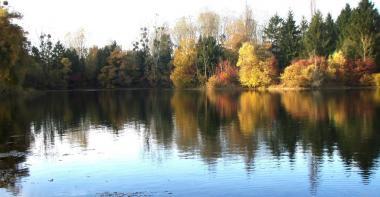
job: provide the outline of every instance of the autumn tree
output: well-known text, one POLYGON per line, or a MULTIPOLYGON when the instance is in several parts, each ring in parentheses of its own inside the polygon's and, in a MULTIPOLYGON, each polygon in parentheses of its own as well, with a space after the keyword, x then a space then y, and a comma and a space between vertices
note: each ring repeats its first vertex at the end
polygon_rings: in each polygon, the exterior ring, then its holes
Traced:
POLYGON ((251 8, 247 6, 246 6, 244 11, 243 13, 239 18, 231 20, 226 26, 225 35, 224 35, 226 40, 225 41, 224 45, 229 49, 236 51, 238 51, 244 42, 251 42, 256 43, 257 41, 257 23, 253 16, 253 13, 251 8))
POLYGON ((274 70, 274 66, 271 58, 264 59, 257 57, 257 52, 253 44, 249 43, 244 43, 239 52, 239 57, 237 65, 239 68, 239 74, 241 85, 251 88, 266 87, 274 83, 275 79, 274 70))
POLYGON ((170 76, 170 78, 172 81, 175 87, 179 88, 183 88, 195 86, 197 82, 196 79, 196 69, 197 53, 195 41, 191 39, 185 39, 183 40, 182 40, 178 48, 175 50, 173 60, 174 69, 170 76))
POLYGON ((0 83, 11 85, 18 84, 22 77, 18 75, 19 71, 22 71, 26 62, 28 58, 27 51, 28 43, 23 28, 13 22, 13 20, 21 19, 21 14, 17 13, 11 12, 7 9, 7 3, 8 2, 4 1, 4 6, 0 5, 0 83))
POLYGON ((131 77, 129 75, 128 77, 127 68, 127 64, 125 56, 126 56, 125 52, 122 51, 121 48, 116 48, 107 59, 107 65, 102 68, 98 78, 102 86, 103 87, 107 88, 124 87, 128 86, 132 81, 131 77))

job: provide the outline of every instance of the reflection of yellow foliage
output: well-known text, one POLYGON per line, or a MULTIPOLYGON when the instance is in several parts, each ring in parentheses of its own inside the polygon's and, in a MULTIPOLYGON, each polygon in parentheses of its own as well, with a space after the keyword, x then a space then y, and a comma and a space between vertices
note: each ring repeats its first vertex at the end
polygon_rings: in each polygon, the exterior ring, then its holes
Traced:
POLYGON ((374 100, 376 104, 380 104, 380 90, 378 89, 377 89, 374 94, 374 100))
POLYGON ((239 117, 240 128, 244 135, 251 135, 259 126, 264 125, 275 118, 276 110, 277 112, 276 104, 275 100, 272 99, 276 98, 271 94, 267 93, 251 92, 244 92, 241 96, 239 102, 238 119, 239 117))
POLYGON ((373 110, 374 102, 370 92, 359 92, 348 95, 340 96, 334 94, 330 96, 327 94, 318 94, 307 92, 284 92, 282 95, 282 103, 287 112, 293 116, 294 118, 307 120, 312 123, 318 123, 318 121, 325 121, 329 120, 334 122, 337 127, 343 128, 344 131, 348 131, 357 129, 361 129, 364 131, 369 131, 368 126, 372 124, 373 110), (355 119, 355 123, 350 121, 355 119), (353 96, 356 99, 352 99, 353 96))
POLYGON ((326 107, 320 104, 323 102, 318 102, 318 99, 311 94, 309 93, 311 92, 306 93, 290 91, 291 92, 284 92, 282 95, 282 103, 284 107, 293 117, 298 118, 305 118, 313 122, 326 119, 327 115, 326 112, 326 107))
POLYGON ((236 114, 237 110, 237 105, 236 98, 231 95, 233 93, 227 92, 220 92, 213 90, 208 90, 207 92, 207 96, 211 103, 216 106, 216 109, 219 113, 221 117, 231 118, 232 117, 236 114))
POLYGON ((177 129, 178 136, 178 140, 179 145, 185 146, 189 146, 197 144, 197 130, 198 128, 196 112, 197 106, 196 108, 196 103, 193 98, 194 95, 190 95, 183 92, 176 92, 171 100, 171 104, 174 110, 175 116, 175 121, 177 129))

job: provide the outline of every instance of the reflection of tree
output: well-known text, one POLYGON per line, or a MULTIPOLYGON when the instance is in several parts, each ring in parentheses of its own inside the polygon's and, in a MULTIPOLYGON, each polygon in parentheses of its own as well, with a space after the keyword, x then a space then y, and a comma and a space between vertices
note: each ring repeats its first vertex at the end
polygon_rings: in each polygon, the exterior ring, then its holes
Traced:
POLYGON ((16 192, 20 189, 17 185, 20 178, 28 175, 28 169, 23 166, 26 157, 24 153, 30 147, 32 137, 43 139, 41 150, 47 151, 58 140, 65 139, 69 143, 86 147, 88 143, 88 132, 91 128, 104 127, 113 135, 117 135, 128 127, 144 137, 146 153, 150 155, 161 155, 161 150, 179 149, 181 154, 198 156, 212 168, 221 158, 236 157, 243 158, 248 172, 253 169, 256 153, 259 148, 266 148, 274 158, 289 157, 290 162, 295 162, 295 153, 302 151, 310 154, 309 171, 311 191, 316 192, 323 162, 329 162, 323 158, 338 153, 347 167, 358 167, 365 182, 369 181, 380 154, 380 124, 375 118, 380 115, 378 91, 360 91, 294 92, 270 93, 250 91, 241 93, 217 91, 204 92, 194 91, 174 91, 129 90, 123 91, 53 93, 30 100, 9 100, 0 102, 0 153, 16 151, 14 156, 0 158, 0 187, 4 187, 16 192))
POLYGON ((175 117, 176 133, 176 142, 179 148, 184 151, 190 151, 199 146, 198 130, 197 117, 197 105, 196 101, 198 94, 191 92, 175 92, 171 100, 171 104, 173 108, 175 117))
POLYGON ((1 100, 0 103, 0 188, 5 188, 12 192, 16 196, 21 190, 20 182, 22 177, 28 176, 29 170, 23 163, 26 159, 26 151, 28 150, 30 143, 28 118, 29 120, 30 116, 25 109, 25 104, 16 100, 1 100))
POLYGON ((291 91, 287 92, 282 92, 282 103, 287 112, 291 114, 294 118, 301 119, 307 119, 313 122, 323 119, 326 119, 327 112, 325 107, 323 98, 320 92, 306 92, 291 91))
POLYGON ((376 131, 380 128, 373 119, 377 117, 376 109, 377 101, 373 95, 373 91, 342 91, 340 92, 313 93, 305 92, 287 92, 282 95, 282 102, 286 110, 296 119, 305 120, 304 125, 300 129, 304 131, 300 133, 304 148, 310 147, 314 156, 322 156, 326 152, 331 155, 334 149, 334 146, 338 146, 338 150, 347 166, 352 167, 356 165, 362 170, 362 174, 365 181, 367 180, 375 163, 375 159, 378 158, 380 150, 380 133, 376 131))
POLYGON ((260 128, 266 128, 271 126, 273 120, 275 120, 277 111, 276 97, 269 93, 251 92, 245 92, 241 94, 239 101, 239 105, 238 116, 239 120, 240 128, 244 135, 249 136, 256 130, 260 128))
POLYGON ((225 91, 212 90, 208 90, 207 93, 207 97, 209 100, 211 104, 215 105, 216 110, 217 110, 220 117, 222 118, 231 119, 235 117, 238 107, 238 98, 239 94, 237 92, 225 91))

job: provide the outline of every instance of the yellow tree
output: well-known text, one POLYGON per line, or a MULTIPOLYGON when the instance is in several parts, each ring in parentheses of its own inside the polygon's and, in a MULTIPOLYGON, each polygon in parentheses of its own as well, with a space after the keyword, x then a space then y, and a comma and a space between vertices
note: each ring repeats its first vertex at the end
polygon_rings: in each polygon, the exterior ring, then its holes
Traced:
POLYGON ((258 57, 254 46, 250 43, 246 42, 242 46, 239 51, 239 58, 237 64, 238 67, 240 67, 239 72, 240 81, 242 85, 250 88, 265 87, 271 85, 274 81, 274 76, 272 70, 272 59, 265 59, 263 60, 258 57))
POLYGON ((194 86, 196 82, 195 80, 196 78, 196 60, 197 56, 195 42, 193 39, 183 39, 180 43, 179 47, 175 50, 173 59, 174 69, 170 77, 175 87, 180 88, 184 88, 194 86))

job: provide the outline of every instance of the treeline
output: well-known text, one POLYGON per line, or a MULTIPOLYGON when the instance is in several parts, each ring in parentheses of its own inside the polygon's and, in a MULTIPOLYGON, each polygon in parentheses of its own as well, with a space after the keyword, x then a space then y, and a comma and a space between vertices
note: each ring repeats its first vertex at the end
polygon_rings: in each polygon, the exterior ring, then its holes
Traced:
POLYGON ((6 5, 0 6, 0 79, 2 92, 10 87, 18 87, 40 89, 110 88, 131 87, 172 87, 186 88, 203 86, 220 88, 241 86, 255 88, 277 85, 284 87, 362 86, 371 86, 380 83, 380 76, 372 74, 380 69, 375 65, 380 65, 380 14, 370 0, 362 0, 357 7, 352 8, 347 4, 335 21, 329 13, 326 17, 317 11, 309 22, 304 18, 298 25, 291 10, 285 18, 275 14, 264 28, 259 28, 249 7, 245 9, 240 17, 223 17, 211 11, 201 13, 195 22, 185 17, 178 20, 174 27, 170 28, 164 25, 151 28, 141 28, 141 34, 130 50, 124 50, 115 42, 103 47, 86 47, 84 31, 80 31, 69 36, 67 43, 56 41, 48 34, 41 35, 39 45, 33 47, 26 38, 26 32, 13 21, 21 18, 21 14, 9 12, 6 5))

